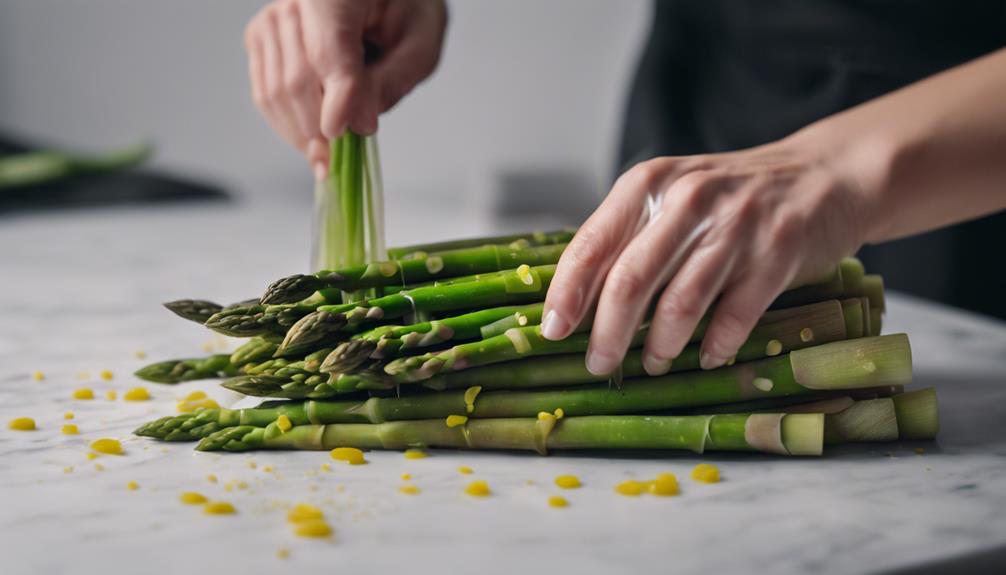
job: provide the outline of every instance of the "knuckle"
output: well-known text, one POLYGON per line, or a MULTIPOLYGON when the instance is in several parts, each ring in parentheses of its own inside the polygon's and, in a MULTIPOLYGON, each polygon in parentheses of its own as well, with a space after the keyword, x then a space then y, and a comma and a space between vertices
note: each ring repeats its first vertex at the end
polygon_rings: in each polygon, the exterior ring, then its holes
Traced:
POLYGON ((796 245, 804 234, 805 225, 802 219, 798 216, 790 214, 777 219, 772 228, 772 244, 783 247, 796 245))
POLYGON ((659 186, 663 171, 661 162, 657 159, 651 159, 636 164, 625 173, 620 179, 624 178, 624 183, 632 187, 652 190, 659 186))
POLYGON ((306 68, 302 66, 298 66, 288 72, 284 80, 285 86, 285 90, 291 94, 296 95, 302 95, 306 93, 310 85, 311 76, 306 68))
POLYGON ((674 202, 664 202, 664 209, 672 211, 683 210, 693 213, 700 212, 707 202, 707 191, 717 180, 716 176, 708 172, 702 171, 694 171, 683 176, 675 182, 668 191, 668 195, 673 198, 674 202))
POLYGON ((737 343, 743 342, 746 338, 752 326, 752 321, 749 315, 731 307, 717 308, 714 320, 718 341, 726 343, 726 342, 737 343))
POLYGON ((676 322, 700 316, 700 311, 701 295, 694 289, 679 289, 673 291, 669 288, 668 292, 659 300, 654 311, 654 318, 667 321, 676 322))
POLYGON ((563 254, 562 259, 568 259, 575 268, 582 269, 593 269, 601 266, 606 258, 609 247, 609 241, 601 235, 591 230, 581 230, 576 235, 573 242, 563 254))
POLYGON ((609 273, 606 280, 606 289, 615 300, 626 302, 632 302, 637 300, 644 295, 652 278, 626 266, 616 264, 609 273))

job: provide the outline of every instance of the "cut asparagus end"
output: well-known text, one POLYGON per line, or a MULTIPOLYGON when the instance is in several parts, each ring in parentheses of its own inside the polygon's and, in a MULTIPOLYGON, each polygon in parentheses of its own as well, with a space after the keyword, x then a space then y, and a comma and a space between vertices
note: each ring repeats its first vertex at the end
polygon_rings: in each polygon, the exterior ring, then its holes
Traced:
POLYGON ((864 337, 866 334, 864 329, 862 304, 860 299, 856 298, 849 298, 841 301, 842 308, 846 326, 846 334, 848 338, 852 339, 864 337))
POLYGON ((864 297, 858 297, 861 305, 863 329, 863 337, 868 336, 879 335, 874 333, 873 334, 872 321, 872 317, 870 305, 868 298, 864 297))
POLYGON ((904 333, 884 336, 869 337, 830 343, 815 347, 792 351, 789 356, 795 380, 802 386, 812 389, 849 389, 910 384, 912 377, 912 356, 908 338, 904 333))
POLYGON ((269 285, 264 294, 258 302, 265 305, 293 303, 305 299, 318 290, 326 287, 326 283, 316 275, 295 274, 278 280, 269 285))
POLYGON ((883 277, 879 275, 868 274, 864 276, 861 282, 861 288, 862 294, 870 300, 872 308, 882 312, 886 311, 886 306, 884 284, 883 277))
POLYGON ((871 307, 870 312, 870 323, 871 335, 876 336, 880 335, 882 330, 883 310, 871 307))
POLYGON ((167 302, 163 304, 165 308, 182 318, 202 324, 209 320, 211 316, 223 310, 223 306, 214 302, 203 300, 183 299, 167 302))
POLYGON ((820 456, 823 451, 825 415, 818 413, 810 414, 788 414, 783 417, 781 424, 781 438, 783 446, 790 455, 807 456, 820 456))
POLYGON ((894 402, 891 398, 876 399, 857 401, 846 409, 838 413, 826 415, 825 432, 825 439, 827 443, 883 442, 898 440, 898 426, 894 402))
POLYGON ((938 405, 935 389, 927 388, 893 396, 894 407, 896 414, 899 439, 930 440, 937 436, 939 429, 938 405))
POLYGON ((858 258, 852 257, 846 257, 840 263, 841 273, 843 285, 843 292, 847 294, 857 294, 861 293, 862 287, 862 281, 865 276, 865 269, 862 263, 858 258))

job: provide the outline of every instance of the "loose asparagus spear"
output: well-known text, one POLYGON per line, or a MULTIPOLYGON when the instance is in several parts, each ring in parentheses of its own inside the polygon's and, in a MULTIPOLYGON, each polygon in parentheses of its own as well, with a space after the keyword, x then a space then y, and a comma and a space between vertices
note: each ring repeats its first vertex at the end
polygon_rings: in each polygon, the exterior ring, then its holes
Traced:
POLYGON ((106 173, 119 171, 140 164, 150 156, 152 149, 150 145, 144 143, 135 145, 101 155, 83 155, 64 152, 45 151, 14 154, 0 157, 0 190, 29 185, 42 184, 81 174, 106 173))
POLYGON ((388 248, 388 259, 397 260, 438 252, 490 245, 505 245, 516 244, 516 246, 525 247, 567 243, 571 240, 576 230, 570 228, 554 231, 472 238, 425 244, 421 244, 388 248))
POLYGON ((258 408, 238 410, 216 409, 160 419, 138 428, 136 434, 174 441, 194 440, 220 429, 237 425, 265 426, 283 414, 296 425, 339 423, 376 423, 406 419, 433 419, 461 413, 473 418, 527 417, 560 409, 572 416, 634 413, 728 403, 760 398, 798 395, 822 390, 851 389, 907 384, 911 379, 911 355, 907 336, 897 335, 835 342, 792 352, 786 355, 715 370, 683 372, 659 377, 626 380, 622 389, 616 390, 604 384, 539 391, 500 391, 479 393, 475 398, 468 392, 448 392, 398 397, 372 397, 363 401, 306 401, 301 403, 283 402, 258 408))
POLYGON ((154 363, 143 367, 137 370, 134 375, 147 381, 166 384, 173 384, 188 381, 236 375, 237 371, 235 366, 230 363, 230 354, 217 354, 204 358, 198 358, 171 360, 154 363))
POLYGON ((297 321, 289 330, 277 354, 297 353, 306 346, 313 345, 327 335, 341 330, 346 327, 355 328, 372 321, 397 318, 416 311, 435 312, 477 308, 494 305, 524 303, 542 300, 555 270, 555 265, 529 267, 524 264, 516 269, 485 280, 452 285, 418 288, 361 302, 336 306, 323 306, 297 321))
POLYGON ((264 304, 278 304, 296 302, 308 297, 318 290, 327 288, 348 291, 399 284, 404 285, 433 280, 516 268, 520 265, 540 265, 555 264, 567 244, 557 244, 521 249, 514 249, 493 245, 442 252, 409 260, 395 260, 369 263, 337 270, 325 270, 309 275, 299 274, 280 279, 269 286, 260 301, 264 304))

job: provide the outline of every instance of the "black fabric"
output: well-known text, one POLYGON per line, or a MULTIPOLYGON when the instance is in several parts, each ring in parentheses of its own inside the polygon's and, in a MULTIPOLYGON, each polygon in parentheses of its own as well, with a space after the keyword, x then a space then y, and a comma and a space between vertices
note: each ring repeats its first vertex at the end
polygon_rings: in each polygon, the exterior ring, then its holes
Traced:
MULTIPOLYGON (((868 0, 854 1, 792 0, 657 0, 649 41, 641 57, 629 101, 620 159, 621 170, 640 160, 661 155, 683 155, 743 149, 782 138, 810 123, 1006 45, 1006 1, 945 1, 868 0)), ((1006 269, 987 258, 988 251, 1006 248, 1006 214, 997 214, 987 219, 884 245, 866 247, 860 254, 869 269, 883 273, 890 287, 1006 319, 1006 269)))

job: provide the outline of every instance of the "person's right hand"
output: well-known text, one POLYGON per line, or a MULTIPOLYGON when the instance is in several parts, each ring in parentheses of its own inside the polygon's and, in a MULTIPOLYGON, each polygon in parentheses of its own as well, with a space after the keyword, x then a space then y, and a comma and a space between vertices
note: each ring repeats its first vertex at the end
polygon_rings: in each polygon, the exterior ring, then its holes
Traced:
POLYGON ((325 140, 338 137, 348 128, 359 134, 371 134, 377 130, 377 116, 395 105, 400 99, 434 71, 438 62, 447 21, 447 9, 443 0, 275 0, 263 8, 246 27, 245 34, 253 99, 271 126, 292 145, 306 154, 317 178, 323 177, 327 171, 328 147, 325 140), (365 65, 365 42, 379 52, 377 59, 365 65))

